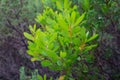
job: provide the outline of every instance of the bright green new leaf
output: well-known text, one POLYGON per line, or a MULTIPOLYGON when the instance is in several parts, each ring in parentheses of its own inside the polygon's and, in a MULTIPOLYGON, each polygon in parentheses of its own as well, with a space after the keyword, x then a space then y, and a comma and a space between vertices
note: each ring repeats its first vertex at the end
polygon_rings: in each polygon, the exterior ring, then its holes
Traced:
MULTIPOLYGON (((27 49, 28 54, 32 56, 32 61, 41 61, 42 66, 45 67, 49 67, 49 69, 54 70, 61 71, 59 72, 65 71, 66 73, 67 76, 68 74, 70 69, 72 70, 74 64, 76 64, 76 59, 81 60, 82 60, 84 56, 84 61, 86 57, 85 55, 89 52, 88 51, 95 47, 97 46, 90 43, 85 43, 93 40, 98 36, 96 35, 90 37, 88 31, 85 27, 80 26, 80 22, 81 23, 83 24, 83 20, 85 16, 86 13, 84 13, 80 16, 78 9, 77 11, 77 6, 71 5, 71 2, 68 0, 54 0, 53 4, 55 1, 57 9, 51 9, 48 5, 48 8, 46 4, 45 10, 41 14, 37 16, 36 21, 40 23, 41 26, 42 24, 42 28, 40 28, 36 29, 36 25, 33 26, 35 27, 30 26, 29 29, 30 27, 31 34, 25 32, 24 34, 27 39, 29 39, 28 42, 28 51, 27 49), (80 53, 87 53, 82 55, 81 55, 80 59, 78 59, 80 53), (88 46, 89 45, 91 46, 88 46)), ((86 65, 85 67, 82 71, 86 72, 88 71, 86 65)), ((46 76, 41 79, 46 78, 46 76)), ((84 23, 86 23, 85 21, 84 23)))
POLYGON ((57 21, 59 25, 61 30, 66 31, 68 30, 68 25, 65 20, 62 14, 59 14, 57 18, 57 21))
POLYGON ((63 9, 63 5, 62 7, 61 1, 57 0, 59 1, 56 1, 56 5, 58 9, 62 11, 63 9))
POLYGON ((83 13, 76 21, 74 25, 74 26, 78 26, 80 23, 84 18, 86 13, 83 13))
POLYGON ((57 33, 54 33, 51 37, 49 43, 53 42, 57 37, 57 33))
POLYGON ((68 3, 69 0, 64 0, 64 9, 68 9, 70 5, 69 1, 68 3))
POLYGON ((59 36, 58 39, 61 45, 64 46, 64 42, 62 41, 64 40, 63 37, 59 36))
POLYGON ((38 80, 43 80, 42 76, 39 75, 37 76, 38 80))
POLYGON ((67 52, 62 52, 61 50, 60 55, 60 57, 63 58, 65 58, 67 54, 65 53, 67 52))
POLYGON ((32 35, 26 32, 24 32, 24 36, 28 39, 30 40, 34 40, 34 39, 32 35))
POLYGON ((32 63, 33 62, 38 60, 40 59, 35 58, 31 58, 32 63))
POLYGON ((30 24, 29 28, 31 33, 35 32, 34 31, 32 26, 30 24))
POLYGON ((80 31, 80 35, 83 41, 87 40, 86 39, 86 29, 83 27, 81 27, 80 31))
POLYGON ((76 12, 74 10, 71 15, 72 24, 74 24, 74 23, 76 16, 76 12))
POLYGON ((47 78, 46 73, 44 76, 44 80, 48 79, 47 78))
POLYGON ((34 29, 33 29, 35 33, 36 29, 36 24, 34 24, 34 29))

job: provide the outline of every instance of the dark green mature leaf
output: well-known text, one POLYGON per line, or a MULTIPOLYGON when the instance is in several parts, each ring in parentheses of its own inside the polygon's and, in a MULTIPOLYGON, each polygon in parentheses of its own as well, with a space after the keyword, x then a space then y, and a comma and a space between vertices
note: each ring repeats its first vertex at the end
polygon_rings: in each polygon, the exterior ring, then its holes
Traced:
POLYGON ((82 6, 85 11, 88 11, 90 9, 90 5, 89 0, 83 0, 83 4, 82 2, 83 6, 82 6))

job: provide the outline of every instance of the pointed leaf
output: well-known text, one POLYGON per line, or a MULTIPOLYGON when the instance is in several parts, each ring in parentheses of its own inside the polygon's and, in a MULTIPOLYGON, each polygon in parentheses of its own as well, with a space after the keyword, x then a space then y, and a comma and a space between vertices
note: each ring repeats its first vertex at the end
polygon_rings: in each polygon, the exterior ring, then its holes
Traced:
POLYGON ((88 51, 92 49, 93 48, 97 47, 97 44, 93 44, 95 45, 86 46, 85 49, 85 51, 88 51))
POLYGON ((76 16, 76 12, 74 10, 71 15, 72 24, 73 23, 74 23, 76 16))
POLYGON ((48 79, 47 78, 46 73, 44 76, 44 80, 48 79))
POLYGON ((38 80, 43 80, 42 76, 39 75, 37 76, 38 80))
POLYGON ((32 26, 30 24, 29 29, 31 33, 34 31, 32 26))
POLYGON ((24 32, 24 35, 27 39, 32 40, 34 39, 32 35, 26 32, 24 32))
POLYGON ((68 0, 64 0, 64 9, 68 9, 68 8, 70 4, 69 4, 68 0))
POLYGON ((62 11, 63 9, 62 5, 60 1, 56 1, 56 5, 58 9, 62 11))
POLYGON ((94 35, 87 40, 87 42, 89 42, 97 38, 98 36, 98 34, 96 34, 94 35))
POLYGON ((86 13, 83 13, 76 21, 74 25, 75 26, 79 25, 80 23, 84 18, 86 13))

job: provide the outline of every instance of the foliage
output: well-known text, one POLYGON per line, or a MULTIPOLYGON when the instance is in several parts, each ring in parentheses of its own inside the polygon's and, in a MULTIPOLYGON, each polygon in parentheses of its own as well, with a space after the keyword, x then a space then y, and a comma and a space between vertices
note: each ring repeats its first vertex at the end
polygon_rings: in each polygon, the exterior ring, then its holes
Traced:
MULTIPOLYGON (((44 74, 43 78, 40 74, 39 76, 38 70, 33 71, 31 76, 26 76, 25 71, 25 67, 21 67, 20 70, 20 80, 48 80, 46 74, 45 76, 44 74)), ((52 76, 51 78, 49 80, 52 80, 52 76)))
MULTIPOLYGON (((35 27, 29 26, 29 27, 31 34, 30 34, 26 32, 24 34, 25 36, 28 40, 28 45, 29 50, 27 51, 29 55, 30 55, 34 58, 30 59, 33 61, 41 61, 42 66, 47 67, 48 67, 52 70, 56 70, 61 72, 61 75, 65 75, 70 74, 71 70, 72 69, 74 64, 76 63, 77 59, 79 59, 79 61, 83 60, 87 60, 86 56, 89 55, 88 52, 88 51, 97 46, 96 44, 90 44, 90 42, 94 40, 98 35, 96 34, 92 34, 94 35, 90 36, 88 31, 83 27, 79 26, 84 22, 83 20, 85 16, 86 13, 80 14, 77 9, 77 7, 76 5, 72 7, 71 6, 71 2, 70 2, 67 0, 62 0, 64 1, 59 0, 57 1, 55 1, 57 9, 56 11, 49 7, 45 7, 45 9, 42 14, 39 14, 36 19, 36 21, 42 25, 42 29, 36 29, 36 25, 33 26, 35 27)), ((85 63, 84 65, 86 66, 85 63)))
POLYGON ((41 0, 34 0, 34 2, 31 1, 33 0, 0 0, 0 14, 1 12, 0 17, 0 35, 8 36, 12 36, 14 34, 15 36, 14 31, 14 27, 15 28, 18 30, 17 33, 25 31, 28 27, 29 23, 33 24, 34 22, 34 18, 37 14, 38 13, 42 12, 43 8, 41 0), (11 31, 12 29, 13 31, 11 31))
POLYGON ((20 80, 25 80, 26 78, 24 68, 25 67, 21 67, 19 71, 20 71, 20 80))
MULTIPOLYGON (((82 45, 82 42, 78 42, 77 41, 80 36, 76 37, 78 38, 73 38, 77 40, 72 43, 72 47, 70 47, 70 43, 66 44, 68 41, 67 32, 69 31, 65 31, 60 27, 65 25, 69 25, 69 23, 73 24, 75 24, 71 22, 73 21, 77 22, 71 17, 75 12, 76 16, 77 14, 76 19, 85 12, 84 21, 83 19, 79 25, 83 30, 85 27, 85 34, 89 32, 88 38, 93 35, 94 35, 96 31, 99 35, 99 37, 98 41, 99 45, 97 49, 94 50, 97 52, 89 51, 85 51, 86 49, 80 51, 80 55, 79 56, 75 62, 75 64, 72 64, 71 69, 71 75, 69 75, 69 79, 70 77, 74 77, 78 80, 81 79, 85 80, 86 79, 90 80, 94 80, 99 78, 104 80, 108 79, 113 80, 118 80, 120 75, 119 59, 120 55, 119 56, 120 51, 119 46, 120 48, 120 40, 119 42, 120 36, 120 18, 119 20, 120 14, 120 0, 69 0, 72 1, 71 5, 72 9, 74 7, 74 10, 69 11, 67 7, 68 10, 64 10, 64 5, 61 6, 60 3, 63 4, 63 0, 34 0, 0 0, 0 46, 2 43, 4 47, 5 46, 7 46, 3 43, 5 41, 9 46, 9 43, 11 47, 17 48, 18 52, 22 54, 25 54, 25 51, 21 48, 26 46, 26 48, 28 47, 24 44, 21 44, 21 43, 25 43, 25 38, 24 40, 23 32, 28 30, 28 26, 29 24, 33 25, 35 23, 34 18, 35 18, 37 14, 39 16, 35 20, 40 24, 42 28, 40 29, 42 33, 47 31, 49 31, 45 29, 49 28, 53 30, 49 32, 51 39, 52 34, 56 33, 53 28, 54 24, 59 27, 62 29, 58 30, 57 35, 57 39, 53 40, 50 44, 50 45, 55 46, 52 49, 56 47, 55 45, 60 46, 55 52, 56 53, 58 57, 63 58, 63 63, 66 59, 70 59, 67 57, 71 55, 72 54, 68 51, 71 49, 71 51, 75 52, 76 52, 76 50, 74 51, 74 47, 79 43, 82 45), (61 21, 56 18, 60 13, 59 19, 60 17, 61 21), (73 4, 78 5, 76 9, 73 4), (70 16, 70 19, 67 19, 68 16, 70 16), (65 40, 61 38, 65 37, 66 37, 65 40), (56 7, 56 3, 57 5, 59 7, 56 7), (76 42, 75 46, 73 44, 76 42), (51 43, 55 42, 52 45, 51 43), (59 40, 58 36, 60 36, 59 40), (20 44, 20 48, 18 46, 20 44), (38 14, 41 13, 43 14, 38 14)), ((35 53, 31 55, 37 55, 41 52, 40 51, 36 51, 34 50, 38 50, 36 43, 34 41, 30 40, 32 42, 32 46, 34 46, 32 52, 35 51, 35 53)), ((35 35, 30 36, 28 33, 27 37, 31 39, 30 37, 37 36, 36 32, 38 29, 38 28, 34 31, 35 35)), ((91 41, 87 43, 87 46, 96 42, 92 41, 91 41)), ((36 60, 36 56, 31 59, 34 61, 36 60)), ((45 58, 42 60, 40 59, 41 62, 47 59, 46 58, 42 57, 45 58)), ((57 62, 56 66, 61 63, 57 62)), ((6 49, 1 49, 3 50, 7 50, 6 47, 4 48, 6 49)), ((44 55, 39 54, 41 55, 37 59, 44 55)), ((50 38, 46 40, 50 41, 50 38)), ((86 46, 83 45, 84 49, 86 46)), ((24 61, 28 63, 25 59, 24 61)), ((11 72, 10 69, 8 73, 11 72)), ((66 29, 65 27, 62 28, 66 29)), ((75 32, 79 32, 79 29, 78 31, 75 32)), ((15 53, 16 54, 16 51, 14 51, 15 53)), ((4 73, 7 75, 9 74, 4 73)), ((13 69, 12 66, 11 69, 13 69)), ((10 76, 12 76, 11 73, 10 76)), ((39 27, 38 25, 36 26, 39 27)), ((9 63, 9 58, 8 61, 9 63)), ((63 68, 62 66, 61 69, 63 68)), ((14 74, 14 69, 13 72, 14 74)), ((7 80, 6 76, 5 77, 7 80)))
MULTIPOLYGON (((86 17, 85 19, 87 20, 86 24, 83 24, 87 26, 87 30, 88 29, 92 31, 96 31, 98 32, 100 37, 99 36, 98 42, 99 40, 99 45, 98 49, 96 49, 95 57, 97 62, 97 64, 100 70, 99 69, 100 73, 100 76, 104 78, 102 79, 106 79, 107 78, 112 80, 113 79, 118 80, 116 79, 120 79, 118 77, 114 77, 114 76, 118 76, 120 74, 119 71, 117 71, 119 68, 116 67, 115 64, 119 64, 117 58, 120 57, 120 56, 117 55, 120 53, 119 45, 119 41, 120 37, 118 37, 120 30, 120 26, 119 28, 120 22, 119 18, 120 16, 120 9, 119 4, 120 6, 120 0, 88 0, 90 4, 90 6, 89 11, 88 9, 86 13, 86 17), (110 63, 111 62, 113 63, 110 63), (107 75, 104 75, 105 74, 107 75)), ((79 6, 79 11, 86 11, 83 7, 85 6, 79 6)), ((79 4, 78 2, 79 5, 85 4, 81 2, 85 0, 79 0, 79 4)))

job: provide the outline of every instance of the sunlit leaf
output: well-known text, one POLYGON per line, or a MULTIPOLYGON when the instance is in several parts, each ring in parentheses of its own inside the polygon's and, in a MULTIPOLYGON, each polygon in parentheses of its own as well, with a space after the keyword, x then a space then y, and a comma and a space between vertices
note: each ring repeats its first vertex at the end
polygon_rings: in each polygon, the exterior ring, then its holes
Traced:
POLYGON ((56 1, 56 5, 58 9, 62 11, 63 9, 63 5, 62 7, 61 1, 56 1))
POLYGON ((65 56, 67 55, 66 52, 62 52, 61 50, 60 55, 61 58, 67 57, 65 56))
POLYGON ((80 23, 84 18, 86 13, 83 13, 76 21, 74 25, 75 26, 79 25, 80 23))
POLYGON ((74 23, 76 16, 76 12, 74 10, 71 14, 72 25, 73 23, 74 25, 74 23))
POLYGON ((28 39, 30 40, 34 40, 34 39, 32 35, 26 32, 24 32, 24 36, 28 39))

